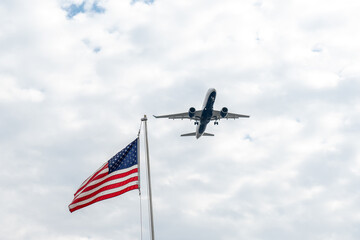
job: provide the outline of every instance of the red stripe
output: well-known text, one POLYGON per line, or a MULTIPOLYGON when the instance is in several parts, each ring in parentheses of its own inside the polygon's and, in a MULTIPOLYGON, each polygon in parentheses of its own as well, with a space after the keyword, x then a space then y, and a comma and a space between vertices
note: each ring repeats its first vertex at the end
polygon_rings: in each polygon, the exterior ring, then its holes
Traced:
POLYGON ((105 164, 89 177, 80 185, 80 187, 74 195, 75 195, 79 192, 85 187, 87 186, 89 182, 90 182, 102 171, 107 168, 108 168, 108 164, 107 163, 105 164))
POLYGON ((100 201, 114 197, 118 196, 132 190, 138 189, 139 188, 138 185, 134 185, 117 192, 104 195, 97 198, 88 203, 81 205, 78 206, 74 208, 70 209, 71 204, 70 203, 69 208, 70 212, 73 212, 79 209, 83 208, 99 201, 100 201))
POLYGON ((108 168, 108 163, 106 163, 106 164, 93 174, 90 178, 90 179, 85 180, 83 183, 84 184, 87 180, 87 183, 78 189, 74 195, 75 196, 93 180, 97 175, 98 174, 103 170, 106 168, 108 168))
POLYGON ((86 200, 95 196, 100 193, 104 191, 121 187, 129 183, 134 181, 138 181, 138 176, 137 176, 130 178, 122 182, 117 183, 108 185, 108 186, 103 187, 92 193, 86 196, 78 198, 75 198, 71 204, 70 205, 86 200))
MULTIPOLYGON (((121 178, 123 178, 131 174, 139 172, 138 171, 138 169, 137 168, 130 170, 130 171, 114 175, 104 179, 98 183, 85 188, 83 191, 84 192, 86 192, 98 187, 99 186, 109 181, 121 178)), ((94 181, 97 180, 99 179, 94 179, 94 181)), ((107 173, 106 175, 108 175, 107 173)))

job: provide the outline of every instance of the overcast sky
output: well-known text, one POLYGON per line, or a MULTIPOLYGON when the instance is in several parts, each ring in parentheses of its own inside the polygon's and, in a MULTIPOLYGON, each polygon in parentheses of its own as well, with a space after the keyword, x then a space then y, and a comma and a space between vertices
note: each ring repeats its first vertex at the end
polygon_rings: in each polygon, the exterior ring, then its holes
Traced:
MULTIPOLYGON (((271 0, 198 0, 194 1, 156 0, 1 0, 0 8, 0 240, 86 240, 140 239, 140 203, 137 190, 71 213, 67 209, 79 185, 102 164, 136 138, 142 116, 148 114, 148 126, 156 239, 189 240, 279 240, 322 239, 360 240, 360 153, 358 141, 360 130, 360 2, 347 0, 293 0, 289 1, 271 0), (216 137, 180 138, 180 134, 195 131, 194 122, 154 119, 151 115, 185 112, 191 107, 199 109, 209 88, 217 88, 216 110, 226 106, 230 112, 251 115, 250 119, 222 120, 217 127, 209 123, 207 131, 216 137)), ((145 188, 143 198, 143 239, 149 239, 145 188)), ((141 162, 144 158, 143 134, 141 135, 141 162)))

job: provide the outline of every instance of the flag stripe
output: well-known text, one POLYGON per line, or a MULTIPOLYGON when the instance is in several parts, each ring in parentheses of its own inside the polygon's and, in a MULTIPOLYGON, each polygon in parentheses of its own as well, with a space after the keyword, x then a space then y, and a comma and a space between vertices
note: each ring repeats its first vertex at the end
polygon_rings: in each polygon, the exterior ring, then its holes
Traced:
POLYGON ((110 181, 106 182, 100 186, 90 191, 85 192, 74 199, 72 203, 74 203, 79 202, 92 197, 99 193, 100 192, 108 189, 114 187, 120 187, 132 181, 138 181, 138 174, 137 173, 130 175, 128 178, 124 179, 117 179, 110 181))
POLYGON ((86 184, 90 182, 101 172, 108 167, 107 165, 108 163, 107 162, 105 163, 89 177, 88 178, 88 179, 84 181, 80 187, 77 192, 81 190, 86 184))
POLYGON ((110 186, 106 189, 102 191, 91 197, 84 199, 80 202, 74 202, 69 205, 69 208, 70 210, 78 206, 82 206, 85 205, 90 202, 95 202, 111 197, 101 197, 103 196, 114 193, 119 192, 119 191, 123 193, 127 191, 124 191, 124 190, 131 186, 137 186, 138 188, 138 182, 136 181, 131 181, 125 184, 120 184, 121 186, 120 187, 116 185, 112 186, 113 187, 110 186))
POLYGON ((75 193, 74 196, 75 196, 90 182, 91 182, 92 179, 102 171, 107 168, 107 162, 102 166, 93 174, 84 181, 79 188, 75 193))
POLYGON ((126 189, 131 186, 136 186, 139 184, 136 182, 131 182, 119 188, 115 188, 109 189, 100 193, 97 195, 80 202, 70 204, 69 207, 71 209, 78 206, 81 206, 100 198, 101 197, 105 195, 114 193, 120 191, 122 191, 126 189))
MULTIPOLYGON (((104 179, 114 176, 114 175, 123 174, 134 169, 137 169, 137 165, 135 165, 126 169, 119 170, 115 172, 113 172, 109 174, 109 170, 108 168, 103 170, 100 174, 93 179, 92 182, 88 183, 86 187, 85 188, 89 187, 96 184, 100 182, 104 179)), ((84 189, 83 191, 85 191, 84 189)))
MULTIPOLYGON (((113 173, 108 175, 107 176, 100 179, 95 182, 93 183, 95 184, 88 184, 90 185, 86 187, 82 193, 75 197, 77 198, 81 195, 85 194, 89 192, 94 189, 95 189, 104 184, 107 182, 118 179, 122 178, 126 179, 125 178, 132 174, 136 173, 137 176, 137 168, 124 173, 117 174, 113 174, 113 173)), ((114 173, 118 173, 116 172, 115 172, 114 173)))
POLYGON ((72 202, 75 203, 82 202, 97 196, 99 195, 99 193, 112 189, 117 188, 119 188, 126 185, 132 183, 130 182, 135 182, 136 185, 137 183, 138 177, 136 176, 137 177, 133 177, 125 181, 109 184, 94 192, 84 197, 76 199, 76 200, 72 202))
POLYGON ((117 191, 111 193, 111 192, 108 193, 98 197, 89 202, 81 204, 82 205, 76 204, 74 206, 70 205, 69 208, 70 212, 72 212, 82 208, 90 205, 99 201, 100 201, 114 197, 118 196, 132 190, 139 189, 138 184, 136 184, 127 187, 121 190, 117 190, 117 191))

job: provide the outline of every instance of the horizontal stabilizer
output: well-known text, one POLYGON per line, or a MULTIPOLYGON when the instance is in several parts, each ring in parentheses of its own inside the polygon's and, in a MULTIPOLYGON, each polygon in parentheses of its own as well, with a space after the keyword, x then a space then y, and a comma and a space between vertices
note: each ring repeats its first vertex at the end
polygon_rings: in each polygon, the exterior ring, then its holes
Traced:
POLYGON ((196 132, 192 132, 192 133, 183 134, 181 135, 182 137, 187 136, 196 136, 196 132))
POLYGON ((214 134, 208 133, 204 133, 203 136, 214 136, 214 134))
MULTIPOLYGON (((196 136, 196 132, 192 132, 192 133, 183 134, 181 135, 182 137, 189 136, 196 136)), ((203 133, 202 137, 203 136, 214 136, 214 134, 208 133, 203 133)))

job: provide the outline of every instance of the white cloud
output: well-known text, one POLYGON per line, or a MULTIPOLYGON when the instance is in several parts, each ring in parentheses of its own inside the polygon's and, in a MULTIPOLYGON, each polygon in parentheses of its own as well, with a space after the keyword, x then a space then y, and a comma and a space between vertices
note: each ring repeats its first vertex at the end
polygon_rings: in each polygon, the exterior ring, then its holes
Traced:
POLYGON ((1 81, 0 82, 0 102, 14 102, 21 101, 40 102, 44 100, 44 94, 40 91, 36 89, 30 88, 24 88, 19 87, 16 85, 16 81, 10 76, 6 76, 2 75, 4 76, 0 76, 1 81))
POLYGON ((359 238, 357 208, 358 199, 359 152, 356 144, 359 132, 359 48, 360 34, 356 31, 359 18, 357 11, 359 4, 353 1, 261 1, 240 2, 231 0, 221 1, 167 1, 157 0, 150 4, 145 1, 85 1, 84 11, 68 18, 66 8, 72 4, 82 5, 83 1, 2 1, 0 8, 4 21, 0 22, 0 91, 1 131, 0 210, 2 214, 0 239, 113 239, 120 234, 125 240, 139 237, 139 209, 137 192, 133 192, 95 205, 75 214, 68 213, 67 207, 77 186, 93 171, 135 137, 143 114, 148 116, 156 233, 158 238, 185 239, 335 239, 350 240, 359 238), (194 125, 186 121, 155 120, 150 115, 186 111, 192 106, 200 108, 206 90, 211 87, 218 89, 216 108, 228 107, 230 111, 252 115, 249 119, 221 121, 219 126, 209 125, 208 131, 215 134, 215 138, 180 138, 179 134, 194 131, 194 125), (95 3, 106 10, 100 13, 91 10, 95 3))

